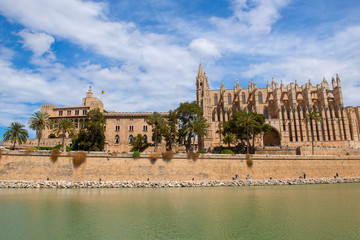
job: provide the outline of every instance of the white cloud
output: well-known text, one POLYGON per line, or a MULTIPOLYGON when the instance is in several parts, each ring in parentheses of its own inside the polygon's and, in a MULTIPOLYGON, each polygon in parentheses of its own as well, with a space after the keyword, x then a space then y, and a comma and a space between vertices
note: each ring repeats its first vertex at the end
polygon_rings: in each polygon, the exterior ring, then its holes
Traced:
POLYGON ((250 1, 244 0, 233 0, 233 6, 234 14, 230 18, 226 18, 212 17, 211 20, 214 24, 218 26, 218 30, 225 33, 229 35, 239 35, 254 36, 268 34, 271 30, 271 25, 277 21, 280 17, 279 10, 286 5, 290 1, 286 0, 254 0, 250 1))
POLYGON ((220 55, 219 49, 218 48, 214 42, 213 44, 213 42, 203 38, 197 38, 199 39, 194 39, 190 44, 189 46, 192 51, 193 51, 201 57, 206 57, 210 56, 219 57, 220 55))
POLYGON ((34 56, 38 57, 43 55, 45 53, 49 53, 51 52, 50 48, 53 43, 54 43, 55 39, 51 36, 45 33, 34 33, 28 31, 28 30, 24 30, 18 33, 23 39, 24 43, 23 46, 27 49, 31 50, 34 54, 34 56))

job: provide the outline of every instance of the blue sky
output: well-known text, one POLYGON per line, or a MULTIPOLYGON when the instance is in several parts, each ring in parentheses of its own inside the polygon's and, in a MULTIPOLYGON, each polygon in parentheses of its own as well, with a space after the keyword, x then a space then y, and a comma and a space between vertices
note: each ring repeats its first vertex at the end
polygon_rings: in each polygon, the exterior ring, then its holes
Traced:
POLYGON ((84 1, 76 0, 0 0, 0 140, 5 129, 12 121, 19 121, 27 126, 27 119, 44 104, 50 103, 59 106, 79 106, 90 84, 95 95, 100 98, 101 89, 106 92, 102 97, 106 110, 123 112, 130 111, 167 111, 177 107, 180 102, 195 100, 195 79, 200 61, 209 79, 211 88, 219 88, 222 79, 227 88, 232 88, 238 79, 244 89, 252 78, 261 88, 273 77, 279 83, 282 79, 285 85, 296 80, 301 84, 311 79, 313 84, 320 83, 324 76, 328 81, 338 73, 342 81, 345 105, 357 106, 360 98, 360 0, 339 0, 252 0, 183 1, 161 0, 84 1))

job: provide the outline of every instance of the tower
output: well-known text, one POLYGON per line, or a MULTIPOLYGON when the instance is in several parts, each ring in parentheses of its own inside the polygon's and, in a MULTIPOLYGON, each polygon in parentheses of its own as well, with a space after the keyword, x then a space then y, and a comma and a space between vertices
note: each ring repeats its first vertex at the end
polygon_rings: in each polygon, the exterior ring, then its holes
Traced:
POLYGON ((199 141, 199 149, 203 148, 207 148, 212 146, 212 135, 211 130, 212 116, 210 92, 208 80, 204 72, 203 72, 201 64, 199 66, 198 74, 196 78, 197 98, 197 102, 203 112, 203 115, 210 127, 207 137, 202 137, 199 141))

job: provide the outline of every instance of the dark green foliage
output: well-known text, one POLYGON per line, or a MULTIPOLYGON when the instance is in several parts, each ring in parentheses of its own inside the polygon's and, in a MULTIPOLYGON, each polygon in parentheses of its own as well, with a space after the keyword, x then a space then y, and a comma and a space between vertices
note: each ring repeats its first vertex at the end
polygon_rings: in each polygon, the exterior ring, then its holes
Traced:
POLYGON ((191 147, 191 140, 194 135, 189 131, 189 126, 191 121, 194 121, 195 118, 202 118, 203 113, 200 107, 200 105, 199 107, 196 101, 189 103, 190 102, 181 103, 180 105, 175 111, 178 117, 179 123, 178 121, 179 130, 178 137, 178 141, 179 143, 183 143, 186 147, 187 151, 189 151, 191 147))
POLYGON ((48 138, 56 138, 56 135, 52 133, 48 135, 48 138))
POLYGON ((141 153, 138 151, 134 151, 132 157, 135 158, 139 158, 141 153))
POLYGON ((78 135, 78 137, 73 144, 73 150, 96 151, 103 151, 105 142, 104 128, 105 122, 106 124, 105 118, 98 108, 93 110, 89 111, 81 129, 78 135))
POLYGON ((229 149, 226 149, 222 150, 220 154, 234 154, 234 152, 229 149))
POLYGON ((153 113, 145 119, 148 125, 152 126, 152 133, 153 131, 152 139, 154 142, 154 152, 157 152, 158 145, 161 141, 162 136, 163 136, 166 131, 166 125, 164 117, 160 114, 156 112, 153 113))
POLYGON ((165 118, 165 125, 163 130, 163 134, 166 144, 166 149, 168 150, 172 150, 172 144, 174 144, 178 135, 177 127, 178 121, 178 114, 174 111, 170 110, 165 118))
POLYGON ((261 134, 271 132, 271 126, 265 123, 265 115, 261 114, 258 114, 254 112, 247 112, 241 111, 239 112, 234 112, 229 121, 223 123, 223 129, 219 132, 225 136, 229 134, 235 134, 235 141, 236 145, 240 144, 246 146, 246 152, 254 152, 255 148, 255 137, 261 134))
POLYGON ((139 134, 135 137, 134 137, 133 141, 130 143, 132 146, 131 150, 132 152, 135 151, 143 152, 145 150, 150 146, 152 145, 147 142, 145 142, 145 138, 140 134, 139 134))

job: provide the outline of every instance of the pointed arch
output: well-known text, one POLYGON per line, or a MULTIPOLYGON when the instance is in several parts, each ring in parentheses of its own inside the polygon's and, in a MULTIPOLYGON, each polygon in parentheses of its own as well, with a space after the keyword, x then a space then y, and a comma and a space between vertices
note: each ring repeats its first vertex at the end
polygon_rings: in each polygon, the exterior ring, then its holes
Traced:
POLYGON ((218 96, 216 93, 214 96, 214 105, 218 105, 218 96))
POLYGON ((261 92, 259 90, 258 95, 258 103, 261 104, 263 103, 263 96, 261 92))

